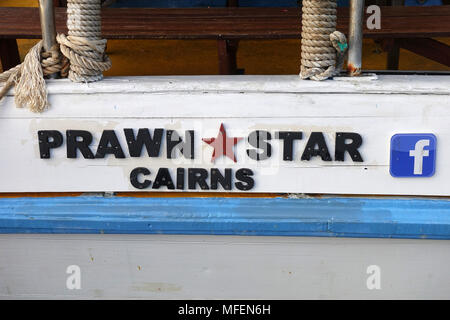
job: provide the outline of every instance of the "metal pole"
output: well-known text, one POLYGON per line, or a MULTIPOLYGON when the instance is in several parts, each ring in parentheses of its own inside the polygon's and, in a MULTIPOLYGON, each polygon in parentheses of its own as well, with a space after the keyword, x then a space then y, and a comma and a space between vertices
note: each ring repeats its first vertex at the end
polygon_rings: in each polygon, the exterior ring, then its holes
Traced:
MULTIPOLYGON (((54 11, 53 0, 39 0, 40 14, 41 28, 42 32, 43 46, 45 51, 49 51, 56 43, 56 29, 54 11)), ((57 78, 59 74, 55 73, 48 76, 51 78, 57 78)))
POLYGON ((350 5, 350 14, 349 37, 349 43, 348 62, 347 69, 350 76, 358 76, 361 74, 362 54, 362 46, 364 9, 364 0, 351 0, 350 5))

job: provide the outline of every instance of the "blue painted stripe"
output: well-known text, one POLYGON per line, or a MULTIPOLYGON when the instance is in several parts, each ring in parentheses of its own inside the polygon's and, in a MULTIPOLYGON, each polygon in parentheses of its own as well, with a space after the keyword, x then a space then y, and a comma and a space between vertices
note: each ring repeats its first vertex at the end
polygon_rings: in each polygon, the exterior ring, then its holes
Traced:
POLYGON ((81 196, 83 197, 41 198, 9 198, 0 199, 0 233, 108 233, 131 234, 209 234, 232 235, 322 236, 351 237, 409 238, 450 239, 450 201, 429 199, 310 198, 302 199, 266 198, 143 198, 81 196))

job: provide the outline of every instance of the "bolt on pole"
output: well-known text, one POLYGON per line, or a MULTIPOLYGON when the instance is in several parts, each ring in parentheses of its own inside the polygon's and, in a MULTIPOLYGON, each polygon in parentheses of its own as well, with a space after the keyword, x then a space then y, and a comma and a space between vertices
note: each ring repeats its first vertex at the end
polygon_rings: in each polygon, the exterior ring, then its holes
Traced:
MULTIPOLYGON (((39 4, 40 18, 42 34, 43 43, 43 47, 45 51, 49 51, 56 43, 56 30, 53 0, 39 0, 39 4)), ((58 77, 57 73, 49 75, 49 78, 53 78, 53 79, 58 77)))
POLYGON ((349 37, 349 45, 348 58, 347 69, 350 76, 358 76, 361 74, 362 54, 363 23, 364 13, 364 0, 350 0, 350 14, 349 37))

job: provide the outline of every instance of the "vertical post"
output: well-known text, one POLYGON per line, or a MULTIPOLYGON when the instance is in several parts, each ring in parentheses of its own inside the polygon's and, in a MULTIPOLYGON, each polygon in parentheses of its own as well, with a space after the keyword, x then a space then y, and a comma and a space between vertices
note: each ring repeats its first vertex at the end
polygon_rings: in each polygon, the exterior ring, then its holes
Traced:
MULTIPOLYGON (((397 70, 399 69, 400 47, 399 47, 397 39, 386 40, 389 45, 387 55, 387 70, 397 70)), ((391 0, 391 6, 403 6, 403 0, 391 0)))
POLYGON ((361 74, 362 54, 363 21, 364 15, 364 0, 351 0, 350 5, 350 16, 349 37, 349 41, 348 62, 347 69, 350 76, 358 76, 361 74))
POLYGON ((218 47, 219 69, 219 75, 233 75, 238 74, 236 57, 238 46, 238 40, 229 40, 219 39, 217 43, 218 47))
MULTIPOLYGON (((237 70, 237 52, 239 43, 239 39, 232 39, 227 40, 223 39, 218 39, 218 47, 219 69, 219 74, 224 75, 228 75, 243 74, 244 70, 242 69, 237 70)), ((226 7, 239 7, 239 0, 226 0, 226 7)))
MULTIPOLYGON (((54 5, 53 0, 39 0, 40 16, 42 35, 43 42, 43 46, 45 51, 49 51, 56 43, 56 29, 54 11, 54 5)), ((57 73, 49 75, 50 78, 57 78, 57 73)))

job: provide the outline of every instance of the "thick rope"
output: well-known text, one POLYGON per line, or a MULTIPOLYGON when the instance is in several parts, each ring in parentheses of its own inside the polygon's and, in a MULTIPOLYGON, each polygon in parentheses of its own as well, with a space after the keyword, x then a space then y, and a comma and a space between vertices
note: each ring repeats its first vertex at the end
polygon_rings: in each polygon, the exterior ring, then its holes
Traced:
POLYGON ((90 82, 102 79, 102 72, 107 70, 112 66, 109 58, 104 52, 106 48, 106 40, 101 39, 100 0, 68 0, 68 17, 67 24, 69 31, 68 37, 61 34, 57 35, 57 41, 60 45, 56 45, 44 53, 42 41, 38 42, 29 52, 26 56, 23 63, 0 74, 0 83, 5 83, 0 89, 0 102, 7 93, 11 87, 15 86, 15 102, 17 107, 28 107, 35 112, 41 112, 49 106, 44 76, 60 72, 61 77, 66 77, 75 82, 90 82))
POLYGON ((49 52, 43 52, 43 45, 41 40, 29 51, 24 60, 23 63, 0 74, 0 81, 5 83, 0 91, 0 100, 4 97, 12 86, 15 86, 15 102, 17 107, 29 107, 32 112, 41 112, 48 107, 47 93, 44 76, 63 71, 65 63, 61 58, 58 46, 53 46, 49 52))
POLYGON ((61 34, 57 35, 57 40, 60 45, 60 49, 64 56, 70 60, 70 64, 69 79, 75 82, 91 82, 101 80, 103 76, 102 72, 108 70, 111 66, 111 62, 109 58, 105 53, 107 39, 101 39, 101 19, 100 14, 101 4, 101 0, 68 0, 67 7, 67 18, 68 36, 61 34))
POLYGON ((302 12, 301 69, 300 75, 302 79, 323 80, 327 79, 336 75, 340 72, 344 61, 344 56, 347 49, 347 41, 345 35, 336 30, 336 11, 337 5, 336 0, 303 0, 302 12))

